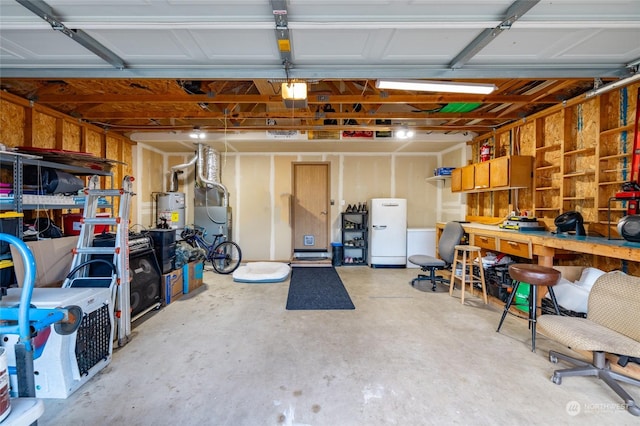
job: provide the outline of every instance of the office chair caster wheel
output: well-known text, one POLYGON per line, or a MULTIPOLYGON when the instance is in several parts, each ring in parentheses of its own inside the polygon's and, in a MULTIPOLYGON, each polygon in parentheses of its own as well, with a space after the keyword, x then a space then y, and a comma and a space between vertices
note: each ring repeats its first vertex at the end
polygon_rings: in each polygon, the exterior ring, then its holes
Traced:
POLYGON ((435 292, 436 290, 436 285, 433 285, 432 287, 432 291, 435 292))
POLYGON ((640 416, 640 408, 639 406, 634 404, 635 405, 628 405, 627 407, 627 411, 628 409, 629 413, 635 416, 640 416))
POLYGON ((554 374, 553 376, 552 374, 551 381, 555 384, 560 385, 562 380, 561 377, 558 376, 554 374))
POLYGON ((558 358, 555 356, 550 354, 549 357, 549 361, 555 364, 558 363, 558 358))

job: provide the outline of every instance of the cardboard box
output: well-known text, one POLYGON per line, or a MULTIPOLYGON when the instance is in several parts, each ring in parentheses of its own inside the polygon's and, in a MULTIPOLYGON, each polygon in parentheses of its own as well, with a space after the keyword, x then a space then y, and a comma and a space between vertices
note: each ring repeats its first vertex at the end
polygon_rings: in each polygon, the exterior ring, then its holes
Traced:
POLYGON ((187 294, 203 285, 203 261, 195 261, 187 263, 183 267, 183 292, 187 294))
POLYGON ((180 298, 183 294, 183 269, 178 269, 162 275, 162 299, 165 305, 167 305, 176 300, 180 298))
MULTIPOLYGON (((71 236, 69 237, 55 238, 51 239, 25 242, 31 251, 36 265, 36 278, 35 287, 60 287, 62 283, 70 271, 73 256, 71 251, 77 246, 78 236, 71 236)), ((16 247, 11 244, 11 254, 13 259, 15 274, 18 286, 22 288, 24 277, 24 267, 22 257, 16 247)))

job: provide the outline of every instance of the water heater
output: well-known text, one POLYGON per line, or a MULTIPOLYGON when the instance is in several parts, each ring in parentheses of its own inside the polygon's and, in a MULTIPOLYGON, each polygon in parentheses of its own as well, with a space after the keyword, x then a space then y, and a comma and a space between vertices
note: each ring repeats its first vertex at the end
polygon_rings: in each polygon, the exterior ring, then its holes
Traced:
POLYGON ((157 195, 157 224, 161 224, 166 221, 166 223, 171 229, 175 229, 178 236, 185 226, 185 194, 181 192, 168 192, 166 193, 161 193, 157 195))

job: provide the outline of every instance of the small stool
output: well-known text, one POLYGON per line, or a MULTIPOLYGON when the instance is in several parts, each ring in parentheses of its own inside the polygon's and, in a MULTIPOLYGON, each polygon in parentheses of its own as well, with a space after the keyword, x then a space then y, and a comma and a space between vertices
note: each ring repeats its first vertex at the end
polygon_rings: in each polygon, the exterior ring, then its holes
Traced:
POLYGON ((534 264, 513 264, 509 266, 509 274, 514 283, 513 288, 507 300, 497 331, 498 333, 511 306, 518 288, 521 283, 529 284, 531 289, 528 300, 529 312, 529 327, 532 331, 532 352, 535 352, 536 325, 537 319, 537 290, 538 286, 545 286, 547 287, 553 303, 556 314, 560 315, 557 301, 552 287, 557 283, 561 276, 561 272, 552 268, 534 264))
POLYGON ((453 291, 455 286, 455 280, 460 280, 461 284, 461 303, 464 304, 465 293, 466 289, 466 284, 469 283, 473 294, 473 285, 480 282, 485 305, 488 301, 481 255, 481 251, 480 247, 469 245, 455 245, 455 252, 452 267, 452 276, 450 286, 450 295, 453 295, 453 291), (474 261, 478 261, 479 275, 474 274, 473 268, 474 261), (456 276, 457 264, 461 265, 461 276, 456 276))

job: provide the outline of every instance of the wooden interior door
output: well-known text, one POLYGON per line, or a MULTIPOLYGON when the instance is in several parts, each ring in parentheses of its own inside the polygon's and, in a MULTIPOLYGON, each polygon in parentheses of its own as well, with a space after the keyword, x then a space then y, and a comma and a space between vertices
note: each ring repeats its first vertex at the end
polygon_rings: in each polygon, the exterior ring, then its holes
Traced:
POLYGON ((292 163, 293 169, 293 210, 292 214, 293 240, 292 245, 294 252, 328 251, 329 229, 329 212, 330 164, 326 162, 298 162, 292 163))

